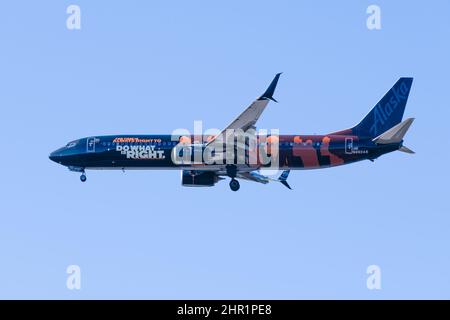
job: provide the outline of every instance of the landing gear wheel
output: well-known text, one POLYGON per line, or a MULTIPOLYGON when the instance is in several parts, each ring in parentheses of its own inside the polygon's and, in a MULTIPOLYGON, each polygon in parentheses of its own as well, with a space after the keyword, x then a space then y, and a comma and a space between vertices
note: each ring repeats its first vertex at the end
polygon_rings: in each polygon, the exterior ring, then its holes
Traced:
POLYGON ((238 191, 240 187, 239 181, 235 179, 231 179, 230 183, 229 184, 231 190, 234 191, 238 191))
POLYGON ((83 182, 85 182, 87 179, 86 175, 84 173, 80 176, 80 180, 83 182))

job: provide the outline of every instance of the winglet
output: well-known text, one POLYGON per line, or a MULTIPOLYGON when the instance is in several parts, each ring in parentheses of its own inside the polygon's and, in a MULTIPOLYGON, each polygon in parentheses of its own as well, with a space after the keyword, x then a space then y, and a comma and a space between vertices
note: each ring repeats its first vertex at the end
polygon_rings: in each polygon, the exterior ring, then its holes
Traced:
POLYGON ((273 95, 279 79, 281 73, 276 74, 276 75, 267 89, 258 99, 259 100, 271 100, 275 102, 279 102, 277 100, 273 98, 273 95))
POLYGON ((288 189, 292 189, 288 183, 287 180, 288 176, 290 172, 290 170, 285 170, 285 172, 284 170, 278 179, 278 181, 288 188, 288 189))
POLYGON ((288 183, 287 181, 280 181, 281 183, 289 189, 292 190, 292 189, 288 183))

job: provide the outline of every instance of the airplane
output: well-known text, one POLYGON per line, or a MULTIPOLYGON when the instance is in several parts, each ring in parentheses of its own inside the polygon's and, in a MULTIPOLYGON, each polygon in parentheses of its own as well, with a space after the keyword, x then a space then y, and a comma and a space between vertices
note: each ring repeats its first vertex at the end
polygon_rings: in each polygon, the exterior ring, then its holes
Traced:
POLYGON ((402 121, 405 108, 413 81, 412 77, 401 77, 361 121, 356 126, 343 130, 320 135, 269 135, 268 137, 254 133, 250 136, 256 140, 252 145, 260 151, 250 150, 249 139, 236 143, 236 137, 227 140, 223 138, 227 133, 240 130, 244 132, 256 130, 256 123, 270 101, 278 102, 273 96, 281 73, 277 73, 266 91, 254 101, 232 122, 217 135, 206 136, 157 134, 153 135, 115 135, 87 137, 72 141, 51 153, 49 157, 52 161, 67 167, 72 171, 81 173, 80 180, 86 182, 85 170, 98 169, 173 169, 181 171, 181 186, 200 187, 210 187, 226 177, 230 178, 229 186, 232 191, 237 191, 240 187, 239 179, 265 184, 271 181, 276 181, 291 189, 287 181, 290 170, 298 170, 326 168, 367 160, 373 161, 382 155, 398 150, 406 153, 413 154, 412 150, 403 145, 403 138, 415 118, 408 118, 402 121), (234 154, 223 161, 206 161, 201 156, 199 161, 188 161, 194 158, 196 151, 205 152, 209 147, 213 158, 223 158, 230 145, 230 150, 245 156, 239 158, 234 154), (283 173, 277 179, 263 174, 264 169, 274 167, 283 173), (265 151, 270 158, 275 151, 277 158, 262 162, 261 150, 265 151), (182 156, 184 160, 178 162, 177 156, 182 156), (252 154, 255 161, 248 161, 252 154))

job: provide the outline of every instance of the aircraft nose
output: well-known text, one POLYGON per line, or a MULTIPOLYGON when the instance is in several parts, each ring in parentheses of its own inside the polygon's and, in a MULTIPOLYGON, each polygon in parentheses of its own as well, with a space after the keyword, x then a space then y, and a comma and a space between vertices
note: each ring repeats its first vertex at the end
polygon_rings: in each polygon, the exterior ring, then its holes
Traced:
POLYGON ((61 157, 60 153, 57 151, 53 151, 55 152, 50 153, 49 158, 51 160, 58 163, 60 161, 61 157))

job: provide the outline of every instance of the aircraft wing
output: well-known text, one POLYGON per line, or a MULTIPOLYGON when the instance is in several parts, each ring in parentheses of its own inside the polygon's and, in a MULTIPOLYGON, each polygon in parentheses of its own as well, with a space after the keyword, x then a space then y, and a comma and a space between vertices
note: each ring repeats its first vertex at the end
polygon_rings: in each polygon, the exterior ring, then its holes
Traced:
POLYGON ((244 132, 250 128, 255 127, 255 125, 260 116, 263 112, 265 108, 268 104, 270 100, 277 102, 273 97, 274 92, 278 82, 281 73, 278 72, 265 92, 258 98, 244 111, 233 121, 225 128, 220 132, 220 134, 210 141, 209 141, 207 145, 213 144, 217 137, 222 137, 223 141, 225 141, 225 134, 227 130, 233 130, 242 129, 244 132))
POLYGON ((256 171, 246 172, 239 172, 237 173, 237 177, 242 179, 260 183, 265 184, 266 184, 271 181, 277 181, 281 183, 289 189, 291 189, 290 185, 287 182, 287 180, 290 170, 284 170, 278 179, 268 178, 270 177, 261 174, 256 171))
POLYGON ((239 172, 238 174, 237 172, 237 177, 246 180, 261 183, 266 184, 270 181, 265 177, 259 177, 252 174, 252 172, 239 172))

